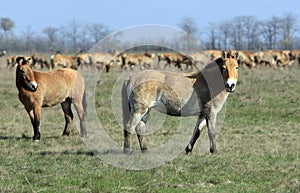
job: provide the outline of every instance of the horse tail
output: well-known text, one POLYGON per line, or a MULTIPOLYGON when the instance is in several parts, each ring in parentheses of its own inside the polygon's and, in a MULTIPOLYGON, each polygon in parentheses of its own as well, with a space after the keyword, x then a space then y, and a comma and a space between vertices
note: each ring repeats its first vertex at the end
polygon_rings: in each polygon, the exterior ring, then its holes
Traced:
POLYGON ((131 116, 131 112, 130 105, 129 101, 128 88, 130 85, 130 80, 128 79, 124 81, 122 89, 122 104, 123 118, 124 130, 129 121, 131 116))

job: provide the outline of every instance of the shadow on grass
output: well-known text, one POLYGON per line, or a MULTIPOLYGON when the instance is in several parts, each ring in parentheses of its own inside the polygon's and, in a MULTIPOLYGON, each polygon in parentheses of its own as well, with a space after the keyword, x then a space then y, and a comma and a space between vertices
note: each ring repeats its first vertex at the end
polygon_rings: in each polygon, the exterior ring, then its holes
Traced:
MULTIPOLYGON (((32 154, 36 154, 44 156, 49 155, 81 155, 94 156, 95 154, 94 152, 90 151, 79 151, 81 150, 75 151, 66 150, 61 152, 53 151, 45 151, 35 152, 32 154)), ((23 140, 28 141, 32 141, 32 136, 27 135, 27 134, 24 133, 20 136, 10 135, 12 136, 2 135, 0 133, 0 140, 8 140, 21 141, 23 140)), ((62 137, 60 136, 43 136, 42 138, 46 140, 49 139, 59 139, 62 137)))
MULTIPOLYGON (((0 133, 0 140, 32 140, 32 136, 26 135, 28 134, 23 133, 22 136, 17 136, 13 135, 9 136, 1 135, 0 133)), ((44 136, 41 138, 48 139, 58 139, 62 136, 44 136)))
POLYGON ((32 140, 32 137, 27 135, 23 133, 22 136, 14 136, 16 135, 8 136, 0 135, 0 140, 32 140))
POLYGON ((67 150, 62 152, 50 151, 43 151, 35 153, 43 156, 52 155, 60 155, 58 154, 63 155, 83 155, 94 156, 95 154, 93 152, 89 151, 71 151, 67 150))

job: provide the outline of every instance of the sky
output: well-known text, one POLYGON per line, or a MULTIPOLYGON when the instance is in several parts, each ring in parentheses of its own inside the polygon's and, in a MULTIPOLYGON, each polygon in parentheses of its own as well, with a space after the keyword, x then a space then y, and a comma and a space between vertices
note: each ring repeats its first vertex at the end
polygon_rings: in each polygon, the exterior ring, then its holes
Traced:
POLYGON ((187 17, 193 18, 196 22, 199 28, 203 28, 207 27, 209 23, 218 23, 237 16, 254 16, 260 20, 268 19, 273 16, 282 16, 287 13, 292 13, 298 16, 300 4, 300 0, 228 0, 224 1, 216 0, 157 0, 128 0, 124 1, 110 0, 86 0, 82 1, 72 0, 8 0, 0 2, 0 17, 8 17, 15 22, 14 33, 21 34, 30 27, 32 31, 39 33, 46 27, 56 27, 67 26, 73 19, 83 24, 98 23, 104 24, 114 31, 133 26, 145 24, 157 24, 177 27, 182 18, 187 17))

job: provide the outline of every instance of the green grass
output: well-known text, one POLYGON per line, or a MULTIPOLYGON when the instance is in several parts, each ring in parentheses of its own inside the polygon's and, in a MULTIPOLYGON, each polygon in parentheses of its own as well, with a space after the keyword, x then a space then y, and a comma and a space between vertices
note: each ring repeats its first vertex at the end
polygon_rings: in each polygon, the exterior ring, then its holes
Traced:
MULTIPOLYGON (((226 112, 224 124, 217 140, 218 153, 214 156, 209 153, 200 154, 200 144, 207 134, 203 132, 201 138, 196 144, 194 151, 189 157, 183 153, 167 164, 149 170, 133 171, 115 167, 104 162, 92 153, 85 145, 80 138, 77 129, 73 126, 70 137, 62 137, 64 122, 63 114, 59 106, 42 109, 41 141, 37 143, 32 142, 31 138, 33 133, 29 118, 19 100, 14 81, 14 72, 9 72, 6 68, 2 68, 0 74, 0 153, 0 192, 7 192, 300 192, 300 162, 299 158, 300 146, 300 81, 299 77, 300 69, 296 66, 286 70, 257 69, 252 71, 247 69, 240 69, 240 81, 236 91, 229 96, 226 106, 226 112)), ((106 131, 118 144, 122 145, 122 129, 113 115, 110 105, 112 87, 115 83, 119 70, 114 68, 111 74, 103 74, 97 86, 96 99, 96 106, 97 114, 106 131)), ((150 147, 155 147, 167 141, 174 132, 172 129, 178 125, 178 119, 168 116, 161 129, 148 137, 150 147)), ((137 139, 134 135, 132 139, 137 145, 137 139)))

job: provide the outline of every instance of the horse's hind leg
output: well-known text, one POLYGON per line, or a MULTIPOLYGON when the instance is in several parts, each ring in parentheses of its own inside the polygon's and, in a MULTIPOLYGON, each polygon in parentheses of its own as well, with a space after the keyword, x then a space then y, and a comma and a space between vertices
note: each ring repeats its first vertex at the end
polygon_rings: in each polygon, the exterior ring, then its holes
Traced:
MULTIPOLYGON (((124 153, 128 153, 130 149, 130 143, 131 133, 134 131, 130 130, 131 128, 132 122, 132 118, 129 111, 128 112, 123 112, 123 117, 124 133, 124 146, 123 151, 124 153)), ((123 106, 123 111, 124 111, 124 107, 123 106)))
POLYGON ((144 127, 147 121, 148 117, 148 110, 146 113, 142 115, 138 113, 136 113, 124 122, 124 150, 123 148, 124 153, 128 153, 130 149, 130 137, 134 130, 136 131, 140 146, 140 148, 142 151, 143 152, 147 151, 148 149, 146 145, 143 140, 144 131, 145 127, 144 127))
POLYGON ((149 115, 149 109, 147 109, 145 113, 141 115, 139 114, 134 115, 134 119, 137 124, 136 124, 135 128, 139 142, 140 146, 140 149, 143 151, 141 152, 146 152, 148 149, 144 141, 143 142, 143 137, 145 133, 145 125, 148 119, 149 115))
POLYGON ((69 99, 65 99, 67 100, 62 103, 61 104, 64 114, 65 118, 65 127, 63 133, 63 135, 67 135, 67 137, 70 133, 70 130, 71 124, 73 120, 74 117, 71 109, 71 100, 69 99))
POLYGON ((86 137, 87 135, 85 120, 86 116, 86 103, 85 94, 84 94, 82 99, 81 97, 75 100, 74 101, 73 103, 76 109, 77 113, 79 117, 80 123, 80 136, 82 137, 86 137))

